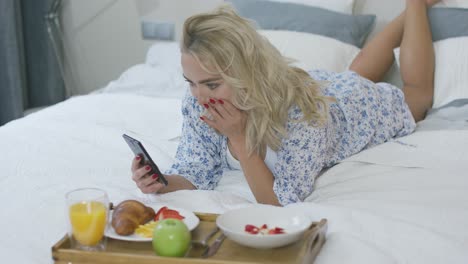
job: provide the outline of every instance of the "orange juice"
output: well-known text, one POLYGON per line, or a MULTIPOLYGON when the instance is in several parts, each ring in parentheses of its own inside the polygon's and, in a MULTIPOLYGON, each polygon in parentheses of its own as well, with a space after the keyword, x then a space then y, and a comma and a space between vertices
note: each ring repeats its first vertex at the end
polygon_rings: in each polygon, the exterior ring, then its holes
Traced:
POLYGON ((73 235, 77 241, 83 245, 89 246, 93 246, 99 243, 102 238, 103 237, 106 225, 106 208, 104 204, 94 201, 89 202, 83 202, 74 204, 70 206, 69 212, 73 235))

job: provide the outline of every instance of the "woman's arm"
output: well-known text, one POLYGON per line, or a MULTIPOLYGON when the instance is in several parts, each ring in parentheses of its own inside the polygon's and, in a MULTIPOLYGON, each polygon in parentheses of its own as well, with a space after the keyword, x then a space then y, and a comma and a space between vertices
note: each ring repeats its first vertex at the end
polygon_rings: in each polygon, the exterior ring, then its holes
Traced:
POLYGON ((221 136, 211 129, 198 118, 202 111, 198 105, 195 98, 187 94, 182 103, 182 113, 183 117, 182 132, 180 140, 173 165, 169 169, 164 172, 169 183, 166 187, 156 182, 158 175, 150 174, 151 168, 143 166, 139 164, 140 160, 134 159, 132 163, 132 178, 143 193, 165 193, 178 190, 191 189, 209 190, 214 188, 221 177, 222 173, 222 164, 220 156, 218 143, 220 140, 221 136))
POLYGON ((167 193, 179 190, 193 190, 197 189, 193 184, 184 177, 179 175, 167 175, 165 176, 168 181, 168 185, 158 190, 158 193, 167 193))
POLYGON ((327 150, 329 144, 327 134, 327 127, 312 127, 308 122, 290 122, 288 125, 289 137, 283 141, 283 145, 278 152, 278 159, 275 166, 275 176, 266 165, 262 157, 255 153, 248 155, 241 140, 231 142, 233 153, 240 162, 246 179, 257 201, 261 203, 276 205, 285 205, 291 203, 300 202, 312 192, 316 175, 322 170, 324 161, 327 157, 327 150))
POLYGON ((250 156, 245 143, 245 130, 246 114, 236 108, 229 102, 211 103, 209 107, 213 119, 204 118, 206 123, 227 137, 234 155, 239 160, 246 179, 257 201, 261 203, 276 205, 283 205, 301 201, 312 192, 315 177, 322 169, 328 146, 327 127, 318 128, 310 126, 309 122, 298 122, 292 121, 287 124, 288 135, 279 151, 277 165, 272 172, 266 165, 263 158, 254 151, 250 156))
POLYGON ((167 186, 157 181, 159 176, 159 175, 149 173, 151 169, 148 165, 140 165, 140 157, 135 157, 133 160, 131 169, 132 173, 132 178, 135 182, 138 187, 142 192, 147 194, 152 193, 166 193, 178 190, 185 190, 183 189, 192 190, 197 188, 189 181, 183 177, 179 175, 164 175, 168 182, 167 186))
POLYGON ((235 156, 240 162, 242 169, 250 188, 256 199, 260 203, 275 205, 280 205, 279 201, 273 189, 274 181, 274 177, 272 173, 266 165, 262 157, 255 153, 249 154, 246 145, 245 129, 247 116, 245 112, 238 110, 231 102, 220 100, 213 100, 207 108, 213 118, 203 117, 202 120, 215 130, 227 137, 235 156))
POLYGON ((245 145, 245 139, 237 138, 237 142, 231 140, 231 144, 234 154, 239 161, 248 184, 256 199, 260 203, 280 206, 281 205, 273 189, 274 181, 274 177, 272 173, 265 163, 263 158, 259 154, 255 153, 248 155, 245 145))

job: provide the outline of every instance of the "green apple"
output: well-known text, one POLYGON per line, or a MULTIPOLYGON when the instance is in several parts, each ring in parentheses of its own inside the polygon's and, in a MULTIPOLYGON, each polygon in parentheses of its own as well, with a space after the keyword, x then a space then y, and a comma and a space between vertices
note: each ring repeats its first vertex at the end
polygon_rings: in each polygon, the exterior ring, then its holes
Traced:
POLYGON ((189 230, 183 221, 176 219, 166 219, 158 222, 154 229, 153 233, 152 244, 154 250, 156 254, 161 256, 176 257, 184 257, 189 248, 191 241, 191 234, 189 230))

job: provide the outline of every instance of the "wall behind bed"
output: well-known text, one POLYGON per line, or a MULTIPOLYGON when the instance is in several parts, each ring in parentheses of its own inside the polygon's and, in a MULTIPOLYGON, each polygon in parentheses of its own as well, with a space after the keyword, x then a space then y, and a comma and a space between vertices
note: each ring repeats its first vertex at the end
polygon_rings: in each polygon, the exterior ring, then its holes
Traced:
MULTIPOLYGON (((65 33, 65 47, 68 63, 68 70, 74 78, 74 84, 72 88, 75 94, 84 94, 105 86, 111 81, 117 79, 124 70, 132 66, 143 62, 148 48, 153 42, 142 38, 141 25, 142 20, 158 21, 174 23, 175 27, 175 37, 179 38, 183 22, 186 17, 199 12, 211 10, 224 0, 83 0, 65 0, 62 12, 62 20, 65 33)), ((376 14, 378 19, 371 37, 403 9, 405 0, 384 1, 380 0, 356 0, 354 14, 376 14)), ((398 80, 393 77, 391 81, 398 84, 398 80)))

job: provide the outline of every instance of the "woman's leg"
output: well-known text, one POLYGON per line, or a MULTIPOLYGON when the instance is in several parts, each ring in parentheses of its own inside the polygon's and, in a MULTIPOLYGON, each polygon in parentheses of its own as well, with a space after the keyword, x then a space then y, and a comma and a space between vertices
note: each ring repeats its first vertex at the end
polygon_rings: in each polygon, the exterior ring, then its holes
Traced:
POLYGON ((407 0, 406 10, 395 19, 381 32, 364 47, 360 53, 351 64, 350 69, 356 72, 362 76, 376 82, 380 81, 391 66, 394 60, 393 49, 401 45, 400 54, 400 70, 404 84, 403 90, 405 94, 405 98, 416 121, 420 121, 424 118, 425 114, 432 104, 433 94, 434 58, 432 39, 427 16, 426 6, 431 6, 441 0, 407 0))
POLYGON ((427 111, 432 107, 434 90, 434 76, 435 64, 434 51, 430 27, 428 22, 426 6, 423 0, 407 0, 407 6, 405 19, 404 30, 402 41, 400 48, 400 71, 404 85, 403 90, 405 95, 405 99, 416 121, 424 119, 427 111))
POLYGON ((378 82, 382 80, 384 76, 393 64, 394 60, 394 56, 393 49, 399 47, 402 41, 405 15, 405 10, 372 39, 366 44, 350 65, 350 70, 354 71, 360 75, 374 82, 378 82))

